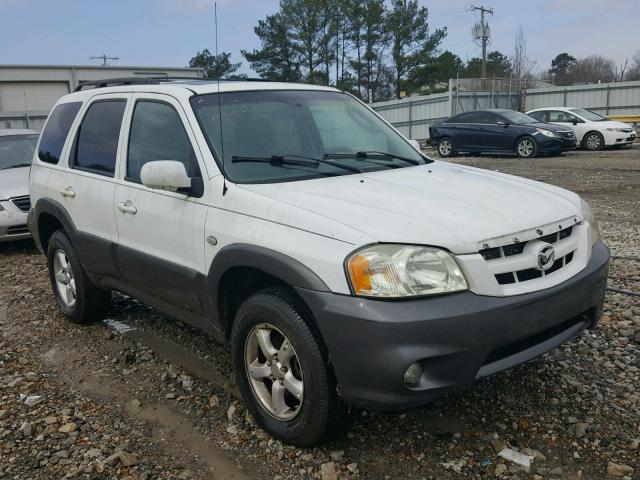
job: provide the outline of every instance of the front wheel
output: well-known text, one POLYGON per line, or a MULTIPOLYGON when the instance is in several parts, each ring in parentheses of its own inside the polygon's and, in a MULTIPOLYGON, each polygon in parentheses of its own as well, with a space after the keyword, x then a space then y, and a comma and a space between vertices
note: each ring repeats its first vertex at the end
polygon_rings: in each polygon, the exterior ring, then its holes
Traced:
POLYGON ((317 331, 313 325, 310 313, 302 303, 285 289, 271 288, 260 291, 249 298, 239 307, 231 334, 231 345, 234 369, 238 384, 249 409, 260 426, 273 436, 296 446, 307 447, 315 444, 338 424, 338 401, 335 378, 330 368, 317 331))
POLYGON ((455 152, 454 144, 452 138, 446 137, 439 141, 438 146, 438 152, 441 157, 448 157, 452 156, 455 152))
POLYGON ((526 136, 517 141, 516 147, 516 151, 517 155, 521 158, 531 158, 536 156, 537 150, 537 145, 535 140, 531 137, 526 136))
POLYGON ((604 146, 604 138, 600 133, 596 132, 591 132, 585 137, 584 141, 584 145, 587 150, 592 151, 596 151, 601 150, 604 146))

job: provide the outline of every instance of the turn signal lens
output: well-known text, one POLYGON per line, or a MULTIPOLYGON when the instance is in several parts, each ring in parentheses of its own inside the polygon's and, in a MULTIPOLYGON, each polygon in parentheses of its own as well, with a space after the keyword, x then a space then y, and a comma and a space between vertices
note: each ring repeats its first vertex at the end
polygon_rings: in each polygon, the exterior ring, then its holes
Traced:
POLYGON ((353 254, 347 261, 348 276, 354 293, 361 296, 393 298, 448 293, 467 289, 467 283, 457 263, 449 253, 441 249, 430 247, 384 244, 367 247, 353 254))

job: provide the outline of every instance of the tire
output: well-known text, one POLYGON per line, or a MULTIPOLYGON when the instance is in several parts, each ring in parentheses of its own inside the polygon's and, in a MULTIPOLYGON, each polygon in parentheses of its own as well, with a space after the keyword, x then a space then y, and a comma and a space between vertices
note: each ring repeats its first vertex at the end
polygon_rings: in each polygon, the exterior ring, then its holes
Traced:
POLYGON ((528 136, 524 136, 518 140, 515 146, 515 153, 521 158, 532 158, 536 156, 537 152, 537 144, 534 138, 528 136))
POLYGON ((443 137, 438 143, 438 152, 441 157, 446 158, 451 156, 455 154, 455 148, 453 140, 449 137, 443 137))
POLYGON ((230 342, 236 379, 249 410, 261 427, 273 436, 297 447, 308 447, 316 444, 339 426, 341 404, 337 394, 335 375, 329 365, 327 352, 313 323, 311 314, 303 303, 283 288, 267 288, 249 297, 240 307, 236 315, 230 342), (282 394, 274 397, 274 387, 282 394), (272 356, 265 355, 263 344, 272 356), (293 392, 302 392, 298 399, 293 392))
POLYGON ((591 151, 596 151, 604 149, 604 138, 601 133, 595 132, 590 132, 585 135, 583 142, 583 145, 586 150, 591 151))
POLYGON ((110 307, 111 291, 100 289, 93 285, 86 275, 71 243, 66 235, 62 230, 57 230, 50 238, 47 250, 49 276, 54 296, 59 307, 66 318, 73 323, 80 324, 86 324, 102 320, 110 307))

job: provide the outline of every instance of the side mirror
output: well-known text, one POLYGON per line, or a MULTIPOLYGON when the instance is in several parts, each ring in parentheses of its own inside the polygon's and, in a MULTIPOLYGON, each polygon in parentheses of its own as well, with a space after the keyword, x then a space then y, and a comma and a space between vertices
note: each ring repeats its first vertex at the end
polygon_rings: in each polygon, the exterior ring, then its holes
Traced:
POLYGON ((576 124, 580 123, 578 119, 576 118, 574 118, 571 123, 574 125, 578 125, 576 124))
POLYGON ((416 140, 412 140, 414 139, 410 140, 409 139, 409 143, 419 152, 421 152, 421 150, 419 142, 416 140))
POLYGON ((160 160, 146 163, 141 170, 141 180, 143 185, 149 188, 175 192, 182 189, 190 189, 192 186, 192 180, 188 175, 184 165, 181 162, 169 160, 160 160))

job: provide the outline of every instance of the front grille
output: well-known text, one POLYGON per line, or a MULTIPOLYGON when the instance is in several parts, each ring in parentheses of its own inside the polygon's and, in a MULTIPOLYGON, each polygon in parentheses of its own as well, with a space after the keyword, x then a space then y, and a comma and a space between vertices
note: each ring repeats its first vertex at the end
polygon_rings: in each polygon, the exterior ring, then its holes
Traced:
POLYGON ((562 137, 568 139, 575 139, 575 133, 572 131, 562 131, 560 132, 556 132, 562 137))
MULTIPOLYGON (((496 281, 501 285, 506 285, 534 280, 553 273, 559 270, 570 263, 573 259, 574 251, 572 251, 560 258, 556 259, 551 268, 545 271, 540 270, 536 268, 528 268, 515 271, 499 273, 495 274, 496 281)), ((482 257, 490 263, 493 260, 510 257, 522 254, 528 242, 517 242, 511 244, 479 250, 482 257)), ((573 227, 571 226, 554 233, 539 237, 537 240, 552 244, 571 236, 573 232, 573 227)))
POLYGON ((10 200, 17 208, 23 212, 27 212, 30 210, 31 204, 30 198, 27 194, 26 196, 15 197, 10 199, 10 200))
POLYGON ((593 307, 584 313, 529 337, 498 348, 490 352, 484 363, 486 365, 493 363, 524 351, 559 335, 577 325, 584 324, 586 327, 594 314, 593 307))
POLYGON ((7 229, 7 234, 10 235, 18 235, 25 234, 29 233, 28 226, 26 225, 14 225, 16 226, 12 226, 7 229))

